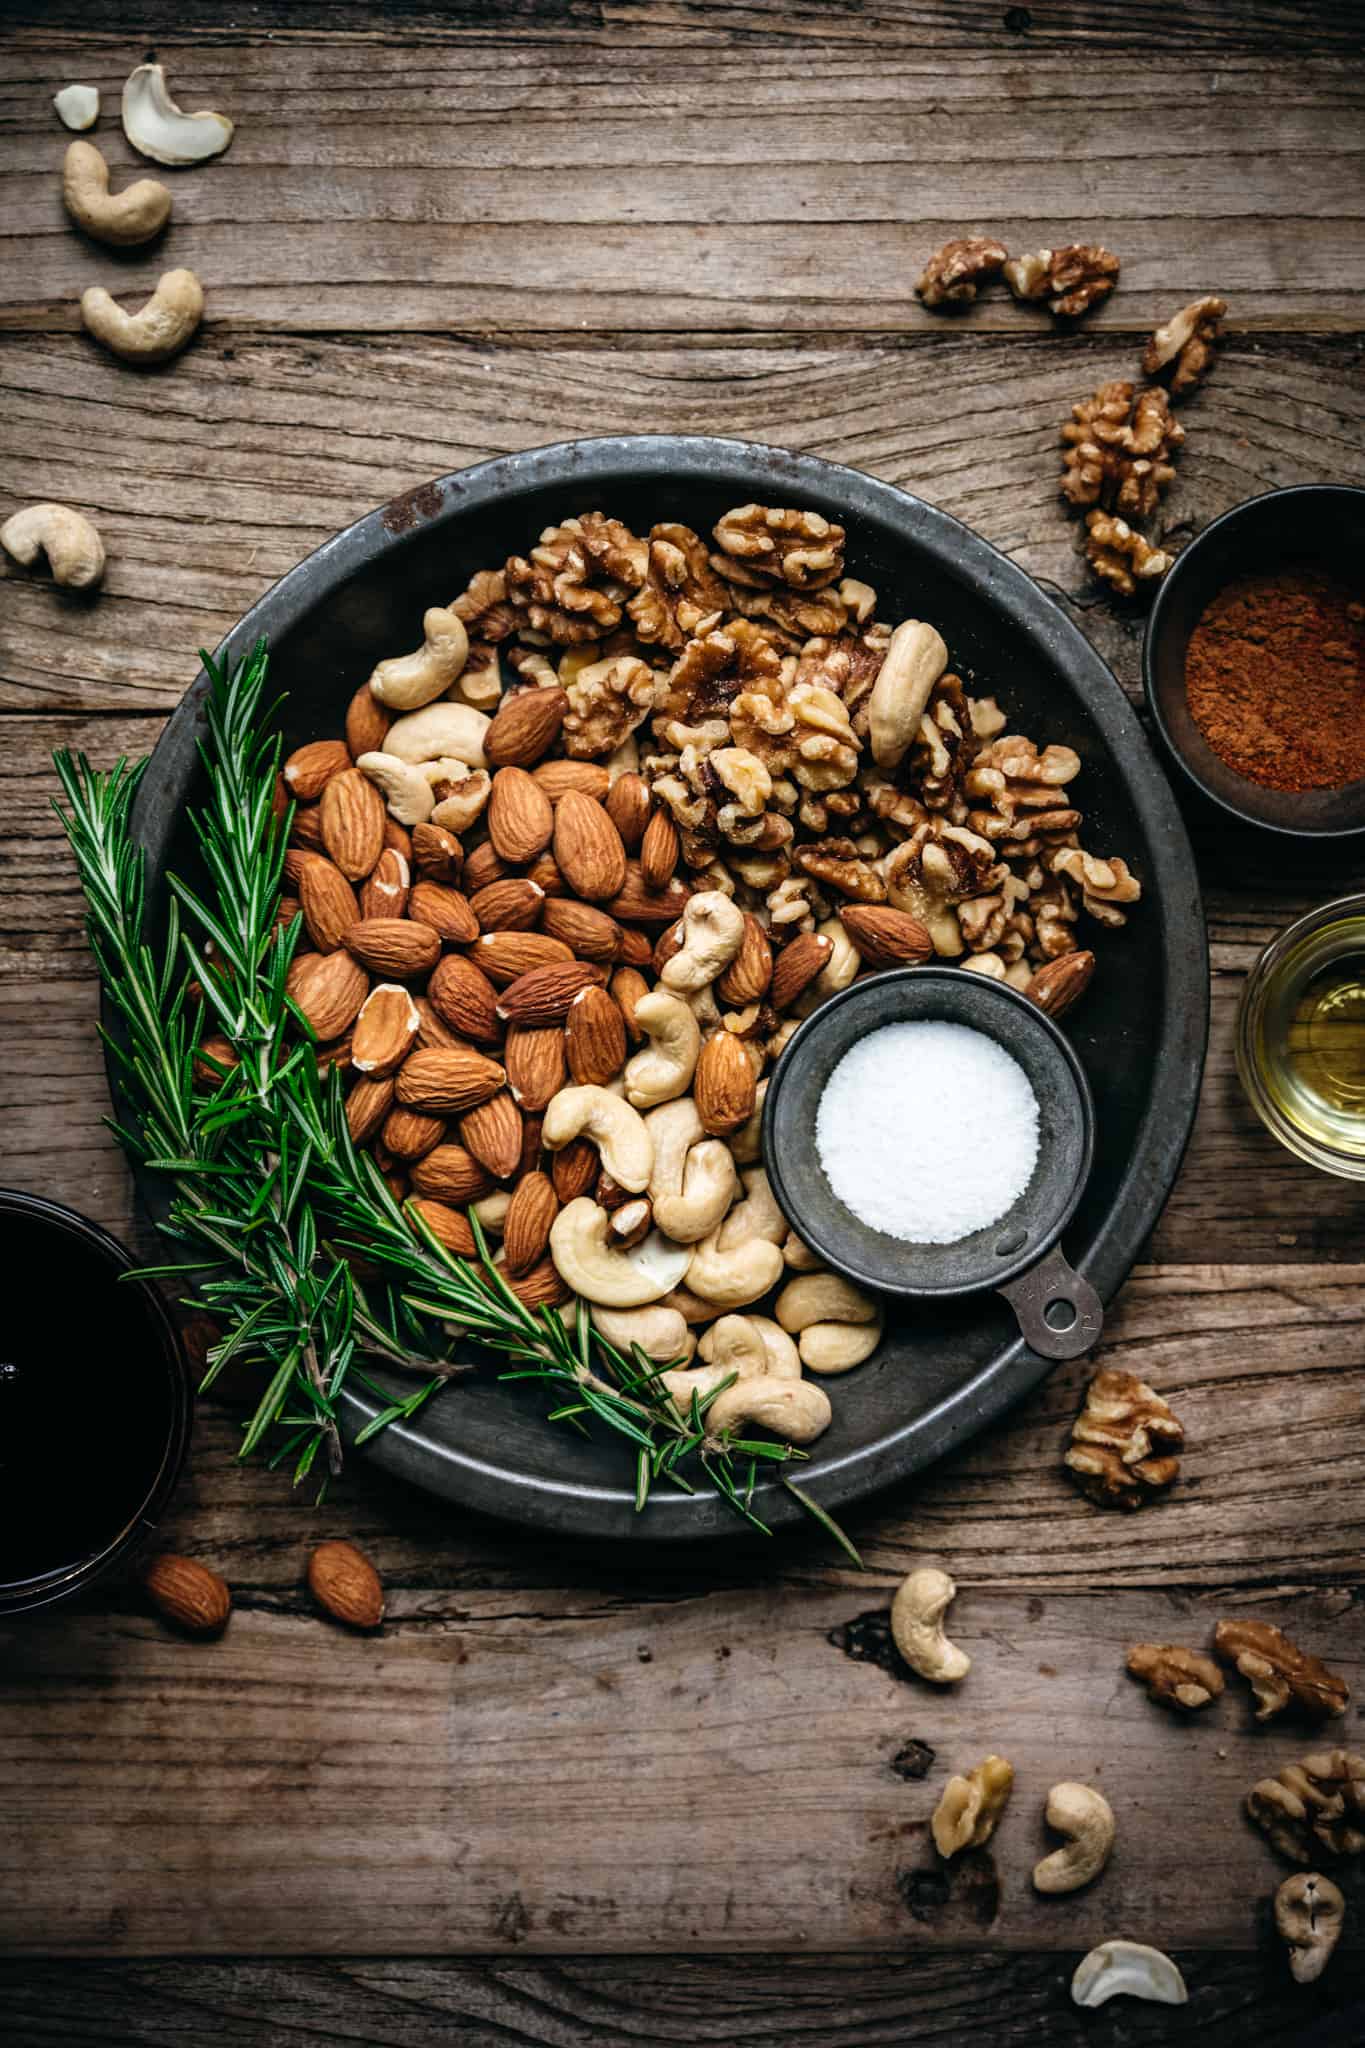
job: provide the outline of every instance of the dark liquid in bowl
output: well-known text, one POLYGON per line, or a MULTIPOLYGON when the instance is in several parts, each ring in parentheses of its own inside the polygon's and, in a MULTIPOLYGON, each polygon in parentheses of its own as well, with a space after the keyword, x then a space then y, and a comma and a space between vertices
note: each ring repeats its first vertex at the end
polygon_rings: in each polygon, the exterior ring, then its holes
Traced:
POLYGON ((117 1281, 117 1269, 82 1238, 18 1214, 7 1218, 7 1268, 12 1285, 0 1333, 0 1594, 97 1556, 118 1539, 148 1500, 162 1466, 174 1427, 175 1401, 170 1369, 136 1288, 117 1281))

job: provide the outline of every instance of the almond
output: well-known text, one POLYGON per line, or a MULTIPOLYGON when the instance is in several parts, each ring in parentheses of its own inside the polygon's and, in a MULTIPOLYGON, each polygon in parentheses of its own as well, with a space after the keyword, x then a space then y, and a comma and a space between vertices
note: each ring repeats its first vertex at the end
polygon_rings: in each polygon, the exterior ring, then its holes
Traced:
POLYGON ((592 1191, 597 1181, 600 1170, 600 1158, 596 1147, 588 1138, 578 1137, 552 1154, 551 1174, 554 1191, 561 1205, 566 1206, 573 1200, 592 1191))
POLYGON ((551 853, 547 851, 542 853, 526 869, 526 879, 535 883, 546 897, 562 898, 568 895, 567 885, 551 853))
POLYGON ((352 1064, 352 1035, 348 1033, 334 1042, 319 1044, 316 1049, 315 1057, 318 1075, 323 1078, 334 1066, 344 1074, 350 1071, 352 1064))
POLYGON ((286 850, 283 859, 282 873, 284 881, 297 892, 300 888, 303 873, 308 863, 316 858, 326 858, 315 849, 308 849, 291 847, 286 850))
POLYGON ((387 1151, 397 1159, 406 1162, 416 1162, 431 1152, 444 1138, 446 1127, 442 1119, 400 1105, 390 1111, 383 1124, 382 1141, 387 1151))
POLYGON ((823 970, 833 950, 831 941, 819 932, 797 933, 780 952, 773 967, 768 993, 768 1001, 779 1013, 793 1003, 823 970))
POLYGON ((914 916, 885 905, 846 903, 839 910, 840 920, 863 961, 871 967, 886 968, 917 964, 932 958, 934 948, 927 929, 914 916))
POLYGON ((286 976, 286 991, 306 1020, 315 1038, 323 1043, 340 1037, 357 1017, 369 990, 368 974, 345 950, 327 954, 308 954, 293 961, 286 976))
POLYGON ((358 1146, 365 1145, 378 1134, 392 1106, 395 1095, 395 1081, 391 1076, 380 1079, 360 1079, 352 1087, 346 1098, 346 1119, 352 1140, 358 1146))
POLYGON ((438 1200, 424 1197, 409 1198, 408 1208, 418 1212, 439 1243, 459 1257, 472 1258, 476 1256, 477 1246, 467 1218, 458 1210, 438 1200))
POLYGON ((435 1115, 458 1114, 488 1100, 505 1084, 504 1068, 470 1048, 421 1048, 410 1054, 397 1076, 397 1098, 401 1104, 435 1115))
POLYGON ((301 802, 312 802, 319 798, 329 780, 352 767, 351 757, 345 742, 338 740, 318 740, 300 747, 289 756, 282 770, 283 779, 290 797, 301 802))
POLYGON ((335 1619, 352 1628, 367 1630, 377 1628, 383 1620, 384 1599, 381 1581, 371 1562, 349 1542, 330 1540, 317 1545, 308 1560, 307 1579, 310 1590, 321 1607, 335 1619))
POLYGON ((373 972, 405 978, 430 973, 440 957, 441 938, 430 926, 405 918, 377 918, 358 921, 345 935, 346 949, 373 972))
POLYGON ((508 866, 500 859, 490 841, 485 840, 471 850, 466 857, 463 882, 466 892, 473 892, 495 880, 506 878, 510 872, 508 866))
POLYGON ((345 877, 352 881, 365 878, 375 866, 384 848, 385 806, 377 788, 352 767, 328 780, 319 805, 321 840, 327 852, 345 877))
POLYGON ((375 698, 366 682, 360 686, 350 701, 345 717, 345 734, 347 747, 353 759, 357 759, 364 753, 384 750, 384 742, 392 720, 384 706, 375 698))
POLYGON ((508 1029, 503 1054, 510 1089, 519 1107, 532 1112, 542 1111, 565 1083, 566 1073, 565 1033, 558 1024, 530 1027, 513 1026, 508 1029))
POLYGON ((430 977, 427 988, 427 998, 440 1020, 461 1037, 482 1044, 497 1044, 502 1036, 502 1027, 496 1012, 497 992, 488 977, 466 957, 453 954, 443 957, 430 977))
POLYGON ((544 893, 534 882, 521 878, 509 877, 492 882, 476 892, 470 900, 470 907, 483 931, 510 930, 526 930, 536 923, 545 901, 544 893))
POLYGON ((482 1199, 493 1191, 494 1184, 491 1175, 464 1147, 453 1142, 443 1142, 412 1165, 411 1184, 421 1195, 459 1206, 482 1199))
POLYGON ((428 822, 413 826, 411 833, 412 860, 415 870, 421 878, 442 882, 459 883, 464 863, 463 849, 457 837, 445 828, 428 822))
POLYGON ((653 947, 650 964, 656 977, 660 976, 665 965, 681 947, 683 934, 682 920, 677 920, 660 934, 653 947))
POLYGON ((155 1557, 143 1572, 143 1584, 157 1609, 166 1620, 187 1633, 202 1636, 219 1634, 226 1624, 232 1606, 229 1588, 221 1577, 199 1561, 168 1553, 155 1557))
POLYGON ((565 691, 556 684, 518 690, 503 699, 484 736, 484 752, 489 763, 497 767, 513 766, 525 768, 538 761, 547 753, 559 734, 569 707, 569 700, 565 691))
POLYGON ((358 1074, 374 1078, 383 1077, 396 1071, 415 1045, 420 1022, 414 1002, 406 989, 394 983, 381 983, 370 990, 357 1017, 352 1038, 351 1061, 358 1074))
POLYGON ((282 822, 288 813, 292 799, 282 775, 277 773, 274 779, 271 803, 271 817, 278 824, 282 822))
POLYGON ((615 961, 620 954, 623 938, 622 928, 602 910, 568 897, 547 897, 542 908, 539 929, 568 946, 575 957, 605 965, 615 961))
POLYGON ((505 1273, 507 1284, 523 1305, 530 1308, 564 1306, 572 1297, 572 1290, 559 1274, 551 1259, 546 1256, 524 1274, 505 1273))
POLYGON ((503 767, 494 775, 486 812, 489 840, 500 859, 516 864, 530 862, 550 844, 555 822, 555 814, 549 800, 526 771, 518 767, 503 767))
POLYGON ((726 1137, 746 1122, 753 1111, 756 1095, 756 1078, 750 1057, 741 1042, 728 1032, 715 1033, 703 1043, 694 1074, 692 1092, 703 1128, 714 1137, 726 1137))
POLYGON ((384 836, 384 845, 386 850, 391 849, 400 854, 406 863, 410 874, 413 868, 413 847, 411 835, 407 828, 386 813, 384 836))
POLYGON ((626 854, 619 833, 602 806, 577 790, 566 790, 553 813, 553 851, 557 863, 572 891, 591 901, 601 901, 617 896, 626 881, 626 854))
POLYGON ((221 1033, 209 1033, 200 1040, 192 1064, 195 1078, 208 1087, 216 1088, 231 1070, 240 1064, 239 1058, 231 1042, 221 1033))
POLYGON ((647 932, 627 926, 622 926, 620 956, 622 963, 638 970, 650 966, 652 959, 653 947, 647 932))
POLYGON ((626 1061, 626 1040, 624 1023, 620 1009, 605 989, 599 986, 587 986, 575 996, 568 1009, 564 1029, 569 1069, 575 1084, 604 1086, 620 1072, 626 1061))
POLYGON ((301 805, 296 808, 290 830, 290 844, 308 851, 321 852, 324 846, 320 804, 301 805))
POLYGON ((767 932, 756 916, 746 912, 744 932, 738 953, 717 982, 717 993, 724 1003, 741 1008, 753 1002, 761 1002, 768 993, 773 971, 773 955, 767 932))
POLYGON ((406 908, 410 917, 431 927, 444 942, 457 946, 470 945, 478 938, 478 921, 465 894, 449 884, 423 879, 412 888, 406 908))
POLYGON ((534 771, 534 780, 554 805, 568 790, 575 790, 596 801, 604 799, 609 791, 610 777, 606 768, 596 763, 564 759, 541 763, 534 771))
POLYGON ((459 1126, 462 1145, 498 1180, 508 1180, 518 1171, 522 1148, 522 1126, 520 1113, 510 1094, 504 1090, 477 1106, 461 1117, 459 1126))
POLYGON ((521 1025, 543 1025, 564 1020, 574 998, 584 988, 605 983, 604 971, 596 965, 569 960, 534 968, 520 976, 503 989, 498 1004, 498 1015, 508 1021, 521 1025))
POLYGON ((605 800, 605 809, 615 825, 628 852, 636 852, 651 815, 652 803, 649 786, 644 777, 633 771, 626 771, 609 788, 605 800))
MULTIPOLYGON (((275 929, 287 929, 294 919, 301 914, 301 904, 297 896, 282 894, 277 904, 275 918, 275 929)), ((309 943, 306 928, 300 935, 303 950, 307 950, 309 943)))
POLYGON ((542 1161, 543 1114, 523 1112, 523 1136, 521 1157, 518 1166, 518 1176, 540 1168, 542 1161))
POLYGON ((483 935, 473 950, 472 959, 497 986, 503 987, 535 968, 556 964, 571 964, 573 957, 570 948, 561 941, 539 932, 497 932, 483 935))
POLYGON ((1095 957, 1093 952, 1077 950, 1066 954, 1046 963, 1036 971, 1022 992, 1054 1019, 1069 1010, 1085 991, 1093 976, 1095 957))
POLYGON ((665 888, 675 873, 680 853, 679 837, 676 826, 667 812, 660 808, 650 817, 640 843, 639 854, 641 877, 647 889, 655 891, 665 888))
POLYGON ((640 1044, 645 1035, 635 1018, 635 1005, 649 990, 649 984, 635 967, 622 966, 613 974, 609 985, 611 994, 621 1011, 627 1033, 633 1043, 640 1044))
POLYGON ((394 1202, 401 1206, 408 1196, 409 1186, 407 1178, 403 1173, 395 1170, 381 1173, 383 1180, 394 1202))
POLYGON ((304 866, 299 878, 299 901, 309 935, 319 953, 331 953, 341 946, 347 933, 360 919, 361 914, 354 889, 333 862, 322 856, 313 856, 304 866))
POLYGON ((360 894, 360 913, 363 918, 386 917, 402 917, 409 907, 411 873, 409 861, 401 851, 387 846, 382 852, 374 869, 362 884, 360 894))
POLYGON ((506 1265, 510 1274, 525 1274, 546 1253, 551 1226, 560 1206, 550 1178, 542 1172, 533 1172, 523 1176, 515 1188, 504 1220, 503 1243, 506 1265))
POLYGON ((625 924, 667 925, 680 917, 691 891, 676 875, 662 891, 652 892, 645 885, 638 862, 629 862, 621 891, 603 906, 613 917, 625 924))
MULTIPOLYGON (((418 1047, 457 1047, 463 1042, 441 1017, 427 996, 420 996, 414 999, 419 1019, 417 1042, 418 1047)), ((495 994, 490 985, 489 994, 491 1000, 495 1000, 495 994)))

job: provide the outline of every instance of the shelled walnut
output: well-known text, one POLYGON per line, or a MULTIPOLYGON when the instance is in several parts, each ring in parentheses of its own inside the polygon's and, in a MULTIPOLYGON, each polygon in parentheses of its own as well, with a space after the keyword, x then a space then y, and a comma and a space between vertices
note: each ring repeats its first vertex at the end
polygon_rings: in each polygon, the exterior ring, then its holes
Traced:
POLYGON ((1184 428, 1172 416, 1166 391, 1160 386, 1135 387, 1131 382, 1113 381, 1102 386, 1090 399, 1073 404, 1071 419, 1060 428, 1065 450, 1060 487, 1062 495, 1075 507, 1098 506, 1129 518, 1147 519, 1176 475, 1171 456, 1184 440, 1184 428))
POLYGON ((1198 1711, 1223 1694, 1224 1682, 1217 1663, 1202 1653, 1171 1645, 1137 1644, 1130 1649, 1126 1661, 1127 1671, 1146 1686, 1150 1699, 1185 1712, 1198 1711))
POLYGON ((1145 348, 1142 365, 1145 376, 1163 378, 1173 398, 1181 396, 1197 386, 1212 365, 1221 320, 1228 310, 1225 299, 1208 295, 1185 306, 1152 334, 1145 348))
POLYGON ((1121 518, 1092 509, 1087 515, 1085 553, 1095 573, 1126 597, 1135 596, 1143 584, 1159 580, 1169 569, 1174 558, 1169 552, 1153 545, 1121 518))
POLYGON ((1063 1460, 1081 1490, 1099 1505, 1137 1509, 1156 1493, 1169 1487, 1177 1477, 1184 1430, 1163 1398, 1137 1376, 1115 1368, 1104 1368, 1092 1378, 1081 1410, 1072 1428, 1072 1442, 1063 1460))
POLYGON ((1008 253, 1003 244, 992 238, 978 236, 953 240, 943 245, 931 255, 914 289, 926 307, 936 308, 945 303, 958 304, 973 302, 980 286, 999 276, 1006 262, 1008 253))
POLYGON ((1273 1624, 1252 1620, 1222 1620, 1215 1626, 1214 1645, 1216 1654, 1250 1682, 1258 1702, 1257 1721, 1267 1721, 1290 1709, 1311 1720, 1326 1720, 1344 1715, 1351 1694, 1344 1680, 1313 1654, 1301 1650, 1273 1624))
POLYGON ((1078 318, 1114 290, 1121 266, 1118 257, 1101 245, 1068 245, 1054 249, 1045 248, 1010 260, 1003 265, 1005 279, 1016 299, 1030 301, 1045 300, 1056 317, 1078 318))
POLYGON ((1338 1749, 1312 1753, 1253 1786, 1246 1801, 1248 1816, 1265 1833, 1273 1848, 1288 1860, 1308 1867, 1325 1854, 1339 1859, 1357 1858, 1365 1849, 1365 1756, 1338 1749))
POLYGON ((844 528, 813 511, 748 504, 726 512, 713 529, 718 551, 711 556, 713 567, 729 581, 753 588, 785 584, 795 590, 818 590, 838 581, 843 572, 844 528))

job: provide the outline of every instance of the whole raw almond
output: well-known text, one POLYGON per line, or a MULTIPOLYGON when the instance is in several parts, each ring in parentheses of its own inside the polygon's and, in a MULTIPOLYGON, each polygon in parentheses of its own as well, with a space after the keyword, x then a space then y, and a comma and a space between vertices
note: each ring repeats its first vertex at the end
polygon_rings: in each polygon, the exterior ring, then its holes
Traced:
POLYGON ((626 882, 626 852, 619 833, 602 805, 578 791, 567 789, 555 808, 553 848, 555 860, 573 892, 590 901, 605 901, 617 896, 626 882))
POLYGON ((618 894, 603 906, 611 916, 624 924, 668 925, 681 916, 691 891, 676 875, 663 890, 650 891, 644 882, 638 862, 628 862, 624 882, 618 894))
POLYGON ((427 988, 427 998, 440 1021, 461 1037, 482 1044, 496 1045, 504 1034, 497 1014, 497 992, 492 982, 473 962, 458 954, 450 954, 443 957, 430 977, 427 988))
POLYGON ((831 941, 819 932, 798 933, 779 953, 773 967, 768 993, 769 1004, 779 1012, 795 1001, 823 970, 833 950, 831 941))
POLYGON ((620 954, 623 938, 622 928, 602 910, 570 897, 547 897, 541 907, 540 930, 568 945, 575 957, 606 965, 615 961, 620 954))
POLYGON ((455 835, 444 827, 427 822, 413 826, 411 833, 412 864, 421 878, 442 882, 459 883, 464 865, 464 856, 461 843, 455 835))
POLYGON ((355 693, 348 706, 345 718, 346 745, 353 759, 358 759, 363 753, 382 751, 392 717, 373 695, 366 681, 355 693))
POLYGON ((557 684, 521 689, 504 697, 484 736, 484 751, 489 764, 525 768, 542 759, 557 738, 570 705, 567 695, 557 684))
POLYGON ((551 853, 545 850, 527 867, 525 878, 538 886, 546 897, 562 898, 568 895, 567 885, 551 853))
POLYGON ((309 862, 318 858, 326 858, 315 849, 289 847, 284 854, 282 872, 285 883, 297 892, 300 888, 303 871, 309 862))
POLYGON ((410 917, 431 927, 445 943, 460 946, 472 944, 478 937, 479 925, 469 900, 461 890, 445 883, 422 879, 411 889, 407 909, 410 917))
POLYGON ((496 986, 504 987, 535 968, 557 964, 570 964, 573 959, 571 949, 564 943, 541 932, 495 932, 482 935, 472 950, 472 959, 496 986))
POLYGON ((665 888, 674 875, 680 854, 679 836, 675 824, 667 812, 661 809, 655 811, 649 820, 640 843, 639 854, 641 876, 646 888, 655 891, 665 888))
POLYGON ((512 1275, 526 1273, 545 1253, 548 1245, 550 1228, 560 1207, 550 1177, 541 1171, 523 1175, 514 1189, 503 1225, 503 1245, 507 1268, 512 1275))
POLYGON ((374 869, 360 887, 360 913, 363 918, 388 917, 402 917, 408 909, 411 877, 409 861, 400 850, 385 846, 374 869))
POLYGON ((527 930, 537 922, 545 901, 544 892, 533 882, 524 878, 508 877, 489 883, 470 898, 470 907, 482 931, 527 930))
POLYGON ((634 852, 639 848, 642 836, 650 819, 652 804, 649 785, 641 775, 633 771, 626 771, 611 784, 605 799, 605 807, 628 852, 634 852))
POLYGON ((287 759, 282 770, 283 779, 290 796, 302 802, 311 802, 319 798, 328 781, 335 775, 349 770, 352 765, 350 753, 344 741, 327 739, 311 742, 295 750, 287 759))
POLYGON ((328 954, 310 953, 293 961, 286 977, 286 991, 305 1018, 315 1038, 323 1043, 339 1038, 354 1021, 364 1002, 370 986, 367 972, 344 949, 328 954))
POLYGON ((231 1610, 231 1594, 224 1580, 201 1562, 167 1552, 154 1558, 142 1573, 145 1590, 162 1616, 182 1631, 199 1636, 217 1635, 225 1626, 231 1610))
MULTIPOLYGON (((275 924, 277 929, 287 929, 294 919, 301 914, 301 903, 297 896, 282 894, 276 906, 275 924)), ((300 935, 301 949, 307 951, 311 943, 305 927, 300 935)), ((296 951, 300 949, 300 945, 296 944, 296 951)))
POLYGON ((488 1100, 504 1086, 505 1074, 502 1066, 470 1048, 421 1048, 410 1054, 396 1077, 398 1102, 433 1115, 458 1114, 488 1100))
POLYGON ((520 767, 501 767, 494 776, 486 812, 489 840, 500 859, 515 864, 530 862, 550 844, 555 822, 555 814, 549 800, 528 773, 520 767))
POLYGON ((508 1286, 522 1304, 529 1308, 564 1306, 572 1298, 572 1290, 560 1275, 551 1258, 545 1257, 524 1274, 506 1273, 505 1278, 508 1286))
POLYGON ((346 949, 373 972, 405 978, 430 973, 440 956, 441 943, 439 934, 430 927, 409 918, 376 918, 362 920, 350 927, 345 936, 346 949))
POLYGON ((565 1083, 566 1075, 565 1033, 558 1024, 535 1027, 510 1026, 507 1031, 503 1054, 510 1089, 519 1107, 530 1112, 542 1111, 565 1083))
POLYGON ((498 1004, 498 1015, 507 1021, 521 1025, 543 1025, 563 1021, 573 1000, 583 988, 605 983, 604 970, 594 964, 568 960, 534 968, 518 977, 502 990, 498 1004))
POLYGON ((753 1111, 756 1094, 756 1078, 752 1062, 742 1043, 730 1033, 720 1030, 704 1041, 693 1077, 693 1097, 704 1129, 712 1136, 725 1138, 746 1122, 753 1111))
POLYGON ((392 1109, 382 1125, 382 1141, 387 1150, 397 1159, 407 1162, 416 1162, 433 1150, 444 1138, 446 1127, 443 1119, 399 1105, 392 1109))
POLYGON ((518 1171, 522 1149, 522 1126, 520 1113, 509 1092, 504 1090, 470 1110, 460 1118, 459 1126, 461 1143, 498 1180, 510 1179, 518 1171))
POLYGON ((384 1612, 384 1599, 381 1581, 372 1564, 355 1546, 340 1540, 330 1540, 317 1545, 309 1558, 307 1570, 308 1586, 319 1605, 333 1618, 354 1629, 369 1630, 381 1625, 384 1612))
POLYGON ((413 1000, 407 989, 393 983, 382 983, 371 989, 355 1021, 351 1050, 351 1063, 359 1074, 373 1079, 394 1073, 415 1046, 420 1020, 413 1000))
POLYGON ((608 794, 610 779, 607 769, 599 764, 565 759, 542 762, 534 771, 534 780, 554 805, 567 791, 573 790, 588 796, 591 800, 600 801, 608 794))
POLYGON ((440 1244, 459 1257, 474 1258, 478 1247, 467 1219, 459 1210, 431 1197, 411 1197, 408 1202, 409 1209, 417 1212, 440 1244))
POLYGON ((411 1182, 413 1189, 421 1195, 460 1207, 483 1198, 493 1192, 494 1182, 487 1169, 460 1144, 446 1140, 411 1165, 411 1182))
POLYGON ((649 991, 649 985, 644 976, 635 967, 621 966, 613 974, 609 983, 610 992, 621 1011, 626 1030, 632 1043, 640 1044, 646 1034, 636 1020, 635 1009, 639 1001, 649 991))
POLYGON ((386 813, 384 837, 384 845, 386 850, 392 849, 400 854, 407 865, 410 875, 414 866, 412 839, 408 829, 386 813))
POLYGON ((621 929, 620 958, 623 964, 640 970, 651 965, 653 953, 653 946, 647 931, 623 925, 621 929))
POLYGON ((395 1082, 392 1076, 379 1079, 360 1078, 352 1087, 346 1098, 346 1118, 351 1137, 356 1145, 365 1145, 380 1132, 395 1099, 395 1082))
POLYGON ((1093 976, 1095 961, 1094 952, 1077 950, 1066 954, 1046 963, 1036 971, 1023 990, 1026 996, 1055 1019, 1069 1010, 1085 991, 1093 976))
POLYGON ((625 1063, 627 1050, 624 1022, 620 1009, 607 991, 598 985, 581 989, 569 1006, 564 1029, 569 1069, 575 1083, 582 1086, 604 1086, 620 1072, 625 1063))
POLYGON ((839 917, 856 950, 867 965, 882 968, 919 964, 930 959, 934 951, 932 940, 924 925, 911 915, 886 905, 847 903, 840 908, 839 917))
POLYGON ((309 851, 321 852, 324 846, 320 803, 307 804, 296 807, 290 830, 290 845, 309 851))
POLYGON ((361 914, 354 889, 331 860, 319 855, 311 858, 302 869, 299 881, 299 900, 309 935, 319 953, 331 953, 341 946, 348 931, 360 921, 361 914))
POLYGON ((323 790, 319 808, 320 835, 326 851, 346 878, 356 882, 371 873, 383 850, 386 814, 383 799, 376 787, 352 767, 331 777, 323 790))
POLYGON ((333 1067, 344 1073, 350 1072, 352 1064, 352 1034, 348 1033, 333 1042, 319 1044, 316 1048, 315 1056, 318 1073, 323 1079, 333 1067))
POLYGON ((722 1002, 741 1008, 764 999, 769 990, 773 969, 773 954, 766 930, 753 913, 746 913, 744 931, 738 953, 717 982, 717 992, 722 1002))
POLYGON ((466 858, 462 881, 467 894, 475 891, 498 879, 506 878, 511 871, 505 862, 499 857, 490 840, 485 840, 470 850, 466 858))
POLYGON ((579 1136, 552 1154, 550 1171, 555 1194, 562 1207, 593 1190, 600 1172, 600 1155, 591 1140, 579 1136))

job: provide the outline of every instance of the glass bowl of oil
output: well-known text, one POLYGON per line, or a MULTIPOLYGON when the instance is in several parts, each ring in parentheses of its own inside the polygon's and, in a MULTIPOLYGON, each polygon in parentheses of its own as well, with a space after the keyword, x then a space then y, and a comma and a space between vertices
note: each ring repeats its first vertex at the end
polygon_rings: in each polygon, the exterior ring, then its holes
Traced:
POLYGON ((1365 894, 1335 899, 1298 920, 1269 945, 1247 979, 1239 1008, 1235 1048, 1238 1072, 1252 1104, 1268 1129, 1292 1152, 1310 1164, 1340 1177, 1365 1180, 1365 894))

